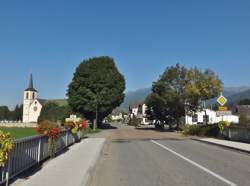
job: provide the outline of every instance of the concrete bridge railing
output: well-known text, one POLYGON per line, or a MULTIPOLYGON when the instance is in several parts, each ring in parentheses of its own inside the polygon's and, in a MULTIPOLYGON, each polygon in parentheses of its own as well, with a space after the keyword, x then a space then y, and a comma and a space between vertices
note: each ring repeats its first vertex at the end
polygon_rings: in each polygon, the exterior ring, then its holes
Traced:
MULTIPOLYGON (((5 165, 5 167, 0 168, 0 185, 4 183, 8 184, 9 179, 10 179, 14 177, 32 167, 36 165, 49 158, 48 145, 48 137, 44 136, 45 135, 41 135, 39 136, 31 137, 20 139, 15 141, 15 146, 14 150, 10 153, 9 159, 5 165)), ((65 130, 67 131, 63 131, 57 141, 56 150, 57 153, 59 153, 67 147, 73 144, 78 141, 82 139, 82 134, 80 131, 76 134, 72 134, 70 130, 65 130)))

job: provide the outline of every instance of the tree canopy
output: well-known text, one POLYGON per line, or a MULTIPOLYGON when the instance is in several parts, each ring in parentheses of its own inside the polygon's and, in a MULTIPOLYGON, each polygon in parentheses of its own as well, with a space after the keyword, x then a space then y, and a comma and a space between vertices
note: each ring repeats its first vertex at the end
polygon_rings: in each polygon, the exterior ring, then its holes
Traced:
POLYGON ((59 106, 59 105, 54 102, 48 102, 44 105, 43 106, 40 115, 38 119, 38 122, 45 121, 43 120, 48 120, 54 122, 55 122, 59 121, 64 122, 66 117, 69 117, 70 113, 70 109, 68 105, 59 106))
POLYGON ((86 118, 92 121, 94 120, 96 115, 96 110, 98 113, 99 122, 100 121, 111 113, 113 109, 120 105, 123 101, 125 96, 124 94, 125 88, 125 80, 122 74, 118 70, 113 59, 109 57, 95 57, 83 61, 77 68, 72 81, 69 86, 67 94, 69 98, 68 101, 73 111, 82 114, 86 118))
POLYGON ((23 105, 16 105, 15 109, 13 111, 9 110, 8 106, 0 106, 0 120, 6 120, 17 121, 22 120, 23 109, 23 105))
POLYGON ((188 69, 178 64, 177 65, 169 67, 164 72, 160 77, 158 81, 153 83, 152 88, 152 92, 146 99, 146 103, 148 107, 147 115, 149 119, 159 120, 162 123, 167 123, 171 125, 172 121, 179 125, 182 117, 184 117, 186 113, 191 113, 200 109, 203 101, 216 97, 222 90, 222 83, 216 75, 210 70, 202 71, 196 68, 188 69))

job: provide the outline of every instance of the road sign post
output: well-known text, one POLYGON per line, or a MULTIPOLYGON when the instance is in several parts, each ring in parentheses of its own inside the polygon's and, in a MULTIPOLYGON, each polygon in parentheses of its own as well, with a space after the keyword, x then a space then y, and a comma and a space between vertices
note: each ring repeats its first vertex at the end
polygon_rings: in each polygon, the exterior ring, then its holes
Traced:
POLYGON ((225 106, 228 100, 227 101, 226 97, 224 97, 222 93, 221 94, 218 98, 217 101, 220 106, 219 107, 218 112, 217 110, 216 115, 220 117, 221 116, 223 122, 224 117, 223 119, 223 116, 227 115, 231 115, 232 113, 232 112, 227 110, 229 109, 225 106))

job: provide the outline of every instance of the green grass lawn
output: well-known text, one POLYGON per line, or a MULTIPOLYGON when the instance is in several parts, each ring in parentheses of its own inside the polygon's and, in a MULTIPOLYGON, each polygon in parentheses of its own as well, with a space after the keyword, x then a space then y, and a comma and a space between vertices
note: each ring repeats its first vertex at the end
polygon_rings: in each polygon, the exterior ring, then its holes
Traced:
POLYGON ((35 128, 26 128, 10 127, 12 128, 4 127, 0 127, 0 131, 1 130, 5 132, 10 132, 11 136, 16 139, 27 137, 36 135, 36 133, 34 129, 35 128))

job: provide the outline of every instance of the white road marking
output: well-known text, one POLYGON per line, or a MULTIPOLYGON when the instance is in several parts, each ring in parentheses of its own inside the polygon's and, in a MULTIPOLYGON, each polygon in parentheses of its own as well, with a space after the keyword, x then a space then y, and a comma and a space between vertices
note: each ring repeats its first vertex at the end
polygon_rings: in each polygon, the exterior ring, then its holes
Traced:
POLYGON ((159 143, 154 140, 151 140, 151 142, 155 144, 172 153, 184 160, 197 167, 209 174, 226 183, 231 186, 236 186, 238 185, 234 183, 219 175, 215 173, 193 161, 176 152, 169 148, 159 143))

